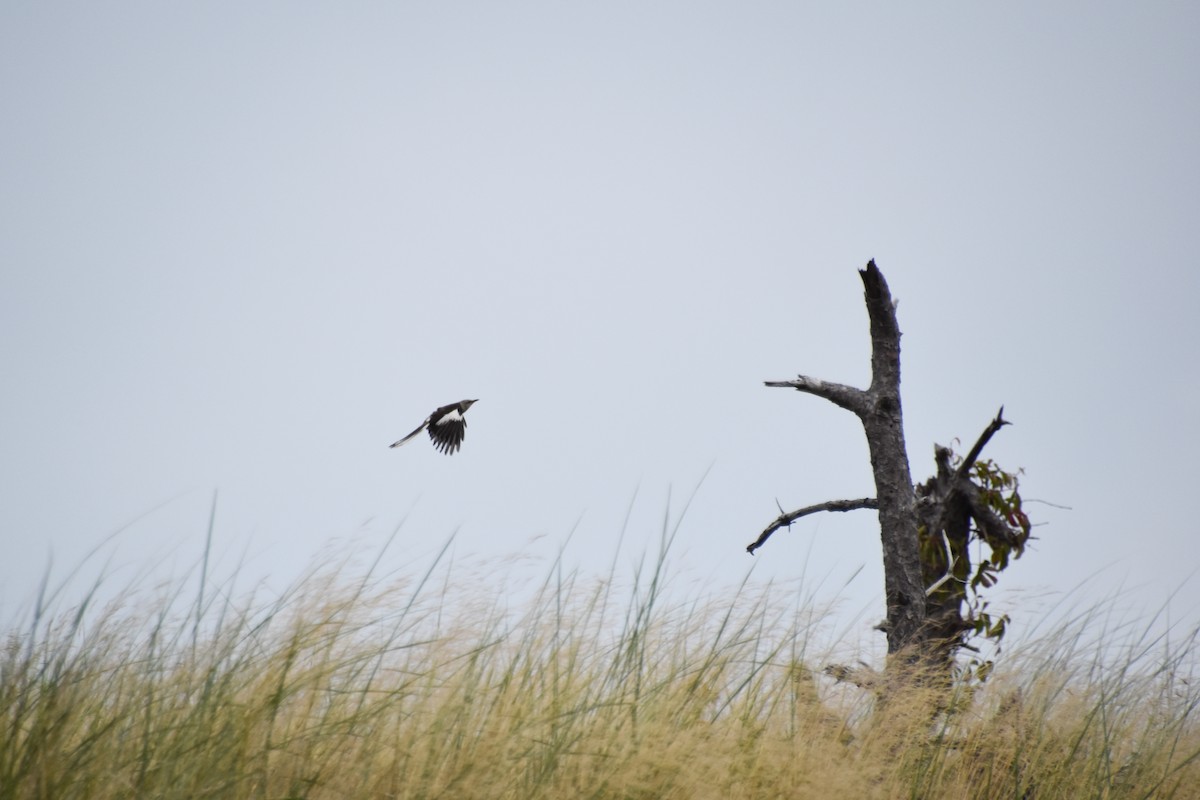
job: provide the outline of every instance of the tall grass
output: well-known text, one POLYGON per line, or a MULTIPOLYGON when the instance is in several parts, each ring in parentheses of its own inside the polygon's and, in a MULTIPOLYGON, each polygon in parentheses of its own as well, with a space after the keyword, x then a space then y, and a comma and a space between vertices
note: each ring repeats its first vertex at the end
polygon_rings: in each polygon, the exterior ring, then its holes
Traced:
POLYGON ((961 714, 935 716, 921 699, 894 698, 874 712, 870 694, 834 686, 821 673, 821 612, 782 589, 745 582, 725 592, 684 596, 664 590, 671 578, 665 550, 628 575, 584 576, 558 562, 516 608, 477 574, 442 561, 403 577, 341 566, 312 571, 275 597, 262 590, 240 595, 206 577, 192 600, 185 580, 151 592, 131 589, 108 607, 51 610, 39 601, 30 619, 8 633, 0 665, 0 798, 755 798, 796 797, 915 798, 1200 797, 1199 690, 1191 673, 1196 639, 1146 641, 1139 632, 1118 628, 1092 638, 1101 609, 1068 619, 1004 658, 988 688, 961 714))

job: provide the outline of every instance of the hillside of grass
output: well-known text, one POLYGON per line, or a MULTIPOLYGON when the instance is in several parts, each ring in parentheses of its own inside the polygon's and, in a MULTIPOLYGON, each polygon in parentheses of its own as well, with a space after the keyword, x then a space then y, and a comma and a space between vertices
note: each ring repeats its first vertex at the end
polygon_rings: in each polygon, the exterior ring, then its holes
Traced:
POLYGON ((1004 653, 992 679, 953 714, 939 713, 928 697, 896 695, 879 708, 872 692, 837 684, 821 671, 830 658, 820 610, 785 587, 744 584, 698 596, 664 590, 672 577, 665 553, 624 574, 588 576, 556 562, 542 583, 514 597, 501 582, 438 560, 402 575, 334 566, 310 572, 284 591, 244 590, 208 578, 122 592, 115 601, 59 607, 44 595, 7 632, 0 664, 0 798, 681 798, 1200 798, 1200 736, 1195 635, 1153 637, 1138 627, 1105 628, 1105 608, 1075 614, 1004 653))

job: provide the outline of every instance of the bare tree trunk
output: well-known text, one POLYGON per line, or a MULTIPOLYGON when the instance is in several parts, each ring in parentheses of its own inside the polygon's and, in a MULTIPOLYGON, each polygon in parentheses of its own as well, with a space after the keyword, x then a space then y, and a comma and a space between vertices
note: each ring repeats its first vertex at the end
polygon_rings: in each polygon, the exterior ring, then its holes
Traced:
POLYGON ((925 620, 925 591, 921 566, 915 496, 904 437, 900 391, 900 338, 895 305, 883 276, 872 259, 860 274, 864 284, 872 343, 872 380, 869 390, 868 412, 861 417, 868 442, 879 507, 887 606, 887 631, 890 654, 919 643, 925 620))
POLYGON ((885 279, 872 259, 860 274, 864 285, 872 342, 872 381, 867 390, 826 382, 801 375, 790 381, 765 382, 767 386, 792 388, 824 398, 855 413, 862 422, 868 443, 876 487, 876 500, 881 530, 887 612, 884 628, 888 638, 888 654, 911 650, 922 644, 925 633, 926 605, 918 538, 918 522, 914 492, 904 438, 900 392, 900 335, 893 302, 885 279))

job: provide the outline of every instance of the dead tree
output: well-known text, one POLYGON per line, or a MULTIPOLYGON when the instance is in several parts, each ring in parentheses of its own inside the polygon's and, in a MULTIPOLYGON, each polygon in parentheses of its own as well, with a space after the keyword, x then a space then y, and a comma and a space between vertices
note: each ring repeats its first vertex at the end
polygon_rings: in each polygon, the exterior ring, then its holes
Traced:
MULTIPOLYGON (((999 414, 960 464, 951 464, 952 454, 948 448, 936 448, 938 474, 917 488, 913 485, 904 438, 900 392, 900 335, 893 301, 883 276, 872 259, 860 273, 864 285, 872 345, 872 381, 866 390, 801 375, 790 381, 766 381, 768 387, 785 387, 821 397, 858 415, 868 443, 877 497, 827 501, 779 515, 747 549, 752 555, 774 532, 813 512, 876 509, 879 517, 885 578, 886 620, 879 626, 887 634, 889 655, 904 652, 915 658, 949 661, 978 621, 963 617, 962 608, 972 571, 967 549, 973 520, 979 536, 995 548, 1019 556, 1029 529, 1016 497, 1015 512, 1022 524, 1005 524, 995 508, 1012 510, 1011 501, 997 502, 972 480, 972 470, 989 438, 1006 423, 999 414)), ((985 580, 995 565, 984 561, 974 579, 985 580)))
MULTIPOLYGON (((881 529, 887 612, 885 627, 890 655, 920 643, 926 615, 925 595, 919 551, 915 496, 903 434, 900 392, 900 333, 890 292, 883 276, 872 259, 860 273, 863 282, 872 343, 872 373, 870 386, 865 390, 801 375, 790 381, 766 381, 768 387, 786 387, 821 397, 857 415, 862 423, 867 438, 876 487, 875 500, 841 501, 836 509, 877 508, 881 529)), ((747 548, 752 554, 770 534, 766 530, 760 540, 747 548)), ((789 524, 795 517, 784 520, 786 513, 780 526, 789 524)))

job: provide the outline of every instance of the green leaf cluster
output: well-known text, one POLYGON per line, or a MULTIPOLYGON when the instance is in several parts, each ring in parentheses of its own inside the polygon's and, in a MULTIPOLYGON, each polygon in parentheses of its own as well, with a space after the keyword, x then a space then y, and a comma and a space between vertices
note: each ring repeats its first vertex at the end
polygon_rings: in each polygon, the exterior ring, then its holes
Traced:
MULTIPOLYGON (((1001 525, 983 525, 973 518, 969 533, 968 550, 975 549, 978 554, 963 600, 965 605, 964 621, 970 626, 964 637, 963 647, 978 654, 980 647, 970 645, 970 639, 988 641, 998 651, 1011 619, 1008 614, 992 612, 981 592, 996 585, 1002 572, 1023 555, 1031 536, 1032 525, 1022 506, 1020 487, 1021 470, 1007 471, 990 459, 979 459, 971 466, 970 475, 981 499, 1000 521, 1001 525), (988 546, 988 556, 983 558, 982 545, 988 546)), ((959 670, 959 678, 972 683, 985 681, 992 670, 992 661, 972 656, 959 670)), ((954 456, 954 468, 961 466, 961 457, 954 456)))

